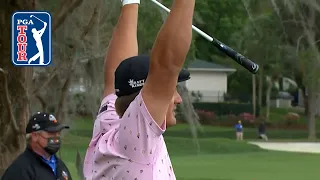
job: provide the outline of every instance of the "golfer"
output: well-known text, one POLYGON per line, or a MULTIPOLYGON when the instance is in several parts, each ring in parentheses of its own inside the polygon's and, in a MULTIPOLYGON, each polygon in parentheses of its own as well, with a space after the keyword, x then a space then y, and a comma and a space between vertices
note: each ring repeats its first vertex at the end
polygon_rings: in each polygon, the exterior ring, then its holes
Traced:
POLYGON ((167 127, 175 125, 176 121, 174 111, 177 104, 181 103, 181 98, 176 89, 177 83, 188 80, 190 75, 187 71, 182 69, 184 62, 190 47, 192 36, 192 19, 196 0, 175 0, 172 5, 171 12, 159 33, 150 56, 136 56, 138 52, 136 34, 137 19, 139 0, 124 0, 120 16, 109 46, 106 58, 105 79, 106 86, 100 112, 97 118, 92 142, 87 152, 85 166, 84 168, 86 179, 106 179, 163 180, 176 179, 164 139, 162 135, 167 127), (110 75, 115 67, 117 67, 114 73, 114 79, 110 75), (114 81, 114 89, 110 85, 110 81, 114 81), (115 108, 117 115, 112 114, 115 108))
POLYGON ((268 138, 266 134, 266 128, 265 123, 263 120, 259 125, 258 130, 258 134, 259 138, 264 139, 262 140, 268 141, 268 138))

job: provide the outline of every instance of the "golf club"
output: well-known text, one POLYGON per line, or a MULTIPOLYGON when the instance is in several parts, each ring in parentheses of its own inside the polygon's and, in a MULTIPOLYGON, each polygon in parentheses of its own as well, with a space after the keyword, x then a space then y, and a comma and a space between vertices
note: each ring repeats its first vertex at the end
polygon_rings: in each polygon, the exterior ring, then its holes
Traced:
POLYGON ((45 25, 46 23, 37 17, 33 15, 30 15, 30 18, 34 17, 35 18, 44 23, 45 25))
MULTIPOLYGON (((259 65, 255 63, 249 59, 245 57, 231 48, 224 44, 218 40, 210 36, 193 25, 192 24, 192 29, 196 31, 199 34, 210 42, 221 51, 237 62, 239 64, 245 68, 252 73, 255 74, 257 73, 259 69, 259 65)), ((170 9, 169 9, 156 0, 150 0, 164 10, 168 12, 170 12, 170 9)))

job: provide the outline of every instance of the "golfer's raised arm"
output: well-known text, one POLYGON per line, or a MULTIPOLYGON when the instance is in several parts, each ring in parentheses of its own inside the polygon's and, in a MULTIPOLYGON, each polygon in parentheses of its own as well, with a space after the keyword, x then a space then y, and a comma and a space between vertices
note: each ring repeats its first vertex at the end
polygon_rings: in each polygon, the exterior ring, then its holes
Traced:
POLYGON ((165 119, 168 106, 176 90, 177 82, 179 73, 183 65, 191 44, 192 36, 192 19, 194 11, 195 0, 174 0, 171 11, 161 29, 156 40, 152 50, 149 73, 145 84, 142 90, 142 96, 149 112, 160 127, 165 119))
POLYGON ((119 17, 118 22, 114 30, 108 49, 105 60, 104 71, 105 86, 104 89, 104 96, 114 93, 115 89, 114 88, 114 73, 119 64, 124 60, 130 57, 138 55, 137 31, 138 11, 138 3, 131 4, 127 4, 122 7, 120 16, 119 17))
POLYGON ((47 24, 48 23, 44 22, 44 26, 40 31, 39 33, 41 37, 42 36, 47 26, 47 24))

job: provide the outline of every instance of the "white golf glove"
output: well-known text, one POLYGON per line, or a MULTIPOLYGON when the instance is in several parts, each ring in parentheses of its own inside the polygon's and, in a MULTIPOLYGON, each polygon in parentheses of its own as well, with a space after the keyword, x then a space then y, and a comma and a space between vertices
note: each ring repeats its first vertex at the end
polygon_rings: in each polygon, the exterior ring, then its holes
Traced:
POLYGON ((121 0, 122 4, 122 6, 129 4, 140 4, 140 0, 121 0))

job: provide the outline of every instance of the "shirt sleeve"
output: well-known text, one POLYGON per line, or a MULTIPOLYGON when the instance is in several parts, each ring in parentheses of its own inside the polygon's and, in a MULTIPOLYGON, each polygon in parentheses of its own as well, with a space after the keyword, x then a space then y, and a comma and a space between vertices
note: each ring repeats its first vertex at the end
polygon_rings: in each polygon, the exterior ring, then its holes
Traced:
POLYGON ((114 94, 110 94, 103 99, 101 103, 97 117, 94 123, 93 131, 91 140, 89 144, 89 148, 87 152, 86 157, 93 153, 93 149, 96 145, 101 136, 102 135, 114 128, 114 127, 119 125, 119 117, 116 112, 115 107, 115 102, 117 98, 118 97, 114 94))
POLYGON ((114 125, 115 121, 119 119, 119 117, 116 112, 115 107, 115 102, 117 98, 118 97, 114 94, 110 94, 103 99, 101 103, 97 117, 94 124, 94 132, 93 137, 94 137, 100 133, 104 133, 111 129, 111 126, 114 125))
POLYGON ((166 129, 165 121, 160 128, 151 116, 143 100, 141 93, 139 93, 135 99, 130 105, 122 117, 118 132, 116 136, 116 140, 118 151, 125 156, 133 161, 146 164, 153 162, 154 156, 157 152, 157 145, 166 129))

